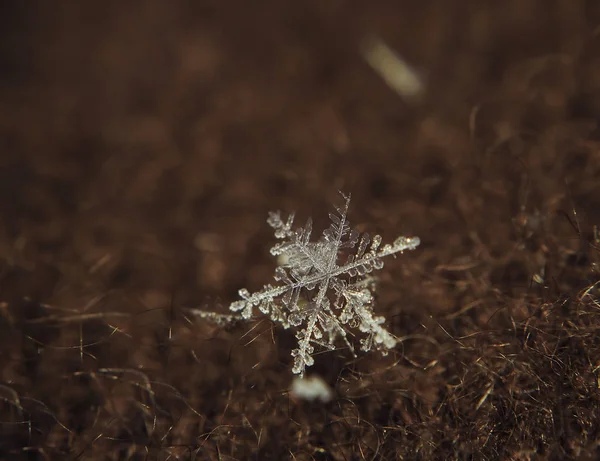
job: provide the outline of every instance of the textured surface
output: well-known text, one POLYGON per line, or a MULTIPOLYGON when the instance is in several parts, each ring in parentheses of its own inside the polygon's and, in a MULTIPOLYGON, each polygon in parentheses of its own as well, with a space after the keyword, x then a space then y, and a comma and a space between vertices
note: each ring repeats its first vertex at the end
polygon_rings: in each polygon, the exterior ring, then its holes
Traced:
POLYGON ((0 8, 0 328, 0 459, 203 459, 218 460, 507 459, 532 460, 598 459, 600 434, 599 383, 600 348, 597 274, 596 224, 600 224, 600 9, 597 2, 576 0, 436 1, 176 2, 107 1, 60 7, 54 2, 4 2, 0 8), (311 370, 334 389, 329 403, 298 401, 289 394, 294 334, 264 320, 222 328, 186 315, 185 307, 205 307, 226 314, 240 287, 256 290, 272 277, 271 236, 264 220, 268 210, 295 210, 301 222, 311 216, 320 230, 339 189, 352 193, 351 222, 371 234, 420 236, 421 247, 385 264, 377 295, 377 313, 400 342, 387 357, 365 353, 354 359, 345 348, 319 356, 311 370), (365 62, 359 50, 366 36, 377 36, 421 73, 427 88, 420 101, 404 102, 365 62))

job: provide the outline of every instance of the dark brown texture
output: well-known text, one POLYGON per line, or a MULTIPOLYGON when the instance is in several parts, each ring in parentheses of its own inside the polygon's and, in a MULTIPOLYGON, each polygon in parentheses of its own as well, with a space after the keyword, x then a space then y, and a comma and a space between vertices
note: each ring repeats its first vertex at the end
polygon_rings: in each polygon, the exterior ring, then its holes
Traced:
POLYGON ((436 1, 208 1, 3 2, 0 13, 0 387, 0 459, 397 460, 592 460, 600 458, 600 320, 597 225, 600 221, 600 11, 599 2, 574 0, 436 1), (289 394, 293 333, 275 328, 265 320, 222 328, 187 317, 184 308, 197 306, 224 313, 240 287, 256 290, 269 281, 275 264, 267 252, 272 242, 266 220, 268 210, 296 211, 301 221, 312 215, 320 229, 339 188, 353 196, 349 218, 362 229, 380 233, 388 240, 400 235, 419 235, 422 247, 388 263, 381 273, 377 309, 402 344, 386 358, 366 353, 354 360, 346 349, 320 355, 309 372, 321 375, 334 389, 335 399, 326 404, 295 401, 289 394), (394 93, 360 57, 361 40, 376 34, 418 68, 426 78, 427 92, 421 102, 407 102, 394 93))

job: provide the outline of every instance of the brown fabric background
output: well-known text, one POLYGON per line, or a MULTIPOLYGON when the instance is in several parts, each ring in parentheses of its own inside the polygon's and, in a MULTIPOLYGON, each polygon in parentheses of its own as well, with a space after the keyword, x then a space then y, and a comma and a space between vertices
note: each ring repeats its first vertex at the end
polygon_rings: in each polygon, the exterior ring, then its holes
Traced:
POLYGON ((0 18, 0 459, 392 460, 592 460, 600 458, 600 351, 596 223, 600 225, 600 3, 580 0, 426 1, 166 1, 4 2, 0 18), (321 231, 339 189, 353 195, 349 219, 362 230, 381 233, 387 242, 399 235, 420 235, 422 247, 389 262, 381 273, 377 310, 402 342, 388 357, 364 353, 354 361, 346 349, 319 355, 309 373, 319 374, 333 389, 336 397, 328 404, 297 401, 290 396, 292 332, 273 327, 267 319, 223 329, 188 317, 183 308, 196 306, 224 313, 240 287, 255 290, 270 281, 275 262, 267 253, 273 240, 265 221, 268 210, 296 211, 301 222, 311 215, 321 231), (359 49, 362 38, 377 34, 424 74, 428 91, 420 103, 402 101, 362 59, 359 49))

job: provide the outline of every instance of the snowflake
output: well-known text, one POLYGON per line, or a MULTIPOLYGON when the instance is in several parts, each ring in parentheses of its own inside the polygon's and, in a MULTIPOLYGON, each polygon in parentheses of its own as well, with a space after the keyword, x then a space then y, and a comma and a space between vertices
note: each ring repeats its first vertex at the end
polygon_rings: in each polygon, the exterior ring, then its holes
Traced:
POLYGON ((240 313, 244 319, 252 319, 254 307, 285 328, 305 326, 297 331, 298 347, 291 352, 294 358, 293 373, 303 376, 306 368, 314 364, 314 344, 331 351, 339 337, 354 351, 347 338, 348 329, 357 329, 367 336, 361 340, 361 349, 366 352, 376 348, 384 354, 396 345, 396 339, 382 325, 385 321, 384 317, 374 316, 373 311, 375 279, 368 274, 383 267, 382 258, 416 248, 420 243, 419 237, 398 237, 393 244, 381 245, 381 238, 378 234, 371 238, 367 233, 360 234, 357 230, 351 229, 347 219, 350 197, 340 192, 345 202, 342 207, 336 207, 336 213, 330 213, 331 225, 324 231, 320 240, 311 243, 312 219, 308 220, 304 227, 293 230, 294 213, 284 220, 279 212, 270 212, 267 222, 275 230, 275 237, 282 241, 271 248, 271 254, 278 257, 282 264, 276 268, 274 277, 277 285, 266 284, 261 291, 251 293, 245 288, 239 290, 240 299, 229 306, 231 311, 240 313))

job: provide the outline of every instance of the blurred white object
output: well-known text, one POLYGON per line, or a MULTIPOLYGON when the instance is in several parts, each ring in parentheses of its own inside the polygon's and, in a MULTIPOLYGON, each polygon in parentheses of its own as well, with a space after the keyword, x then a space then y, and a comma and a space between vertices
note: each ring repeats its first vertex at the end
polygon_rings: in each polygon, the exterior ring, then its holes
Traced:
POLYGON ((377 37, 370 37, 364 41, 362 48, 362 53, 365 60, 398 95, 405 99, 413 99, 417 98, 424 92, 425 88, 424 84, 421 78, 414 68, 407 63, 404 59, 393 50, 381 39, 377 37))
POLYGON ((291 389, 291 393, 295 398, 310 401, 319 400, 325 403, 330 401, 333 397, 333 392, 326 382, 321 378, 315 375, 303 378, 295 377, 292 383, 291 389))

